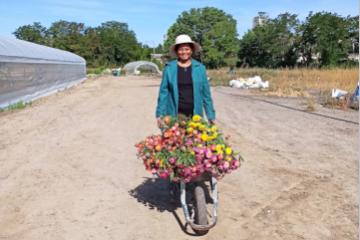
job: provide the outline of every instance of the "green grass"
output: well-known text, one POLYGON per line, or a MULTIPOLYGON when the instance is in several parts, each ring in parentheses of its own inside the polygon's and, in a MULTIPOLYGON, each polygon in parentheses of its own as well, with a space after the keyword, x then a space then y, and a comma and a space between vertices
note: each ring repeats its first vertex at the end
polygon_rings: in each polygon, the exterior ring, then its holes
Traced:
POLYGON ((19 101, 19 102, 12 104, 4 108, 0 108, 0 112, 9 111, 21 109, 23 109, 28 106, 31 106, 32 104, 31 102, 25 103, 23 101, 19 101))

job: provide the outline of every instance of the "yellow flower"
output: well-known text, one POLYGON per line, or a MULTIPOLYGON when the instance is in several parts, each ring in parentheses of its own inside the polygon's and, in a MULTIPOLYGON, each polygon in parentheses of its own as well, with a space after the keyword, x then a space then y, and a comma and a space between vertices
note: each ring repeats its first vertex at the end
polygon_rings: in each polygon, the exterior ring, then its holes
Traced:
POLYGON ((228 146, 225 150, 225 152, 228 156, 229 155, 232 153, 232 149, 229 147, 228 146))
POLYGON ((221 149, 217 149, 216 152, 218 155, 221 154, 223 154, 223 151, 221 149))
POLYGON ((193 132, 194 129, 192 127, 188 127, 186 131, 189 133, 193 132))
POLYGON ((201 124, 199 126, 199 130, 204 131, 206 129, 205 125, 201 124))
POLYGON ((214 125, 213 125, 210 130, 214 132, 218 131, 217 130, 217 127, 214 125))
POLYGON ((208 135, 206 134, 202 134, 201 137, 202 140, 204 141, 208 141, 208 135))
POLYGON ((192 118, 193 121, 195 122, 199 122, 201 120, 201 116, 198 115, 194 115, 192 118))
POLYGON ((215 132, 213 135, 214 139, 217 138, 218 135, 219 134, 215 132))
POLYGON ((189 152, 192 154, 190 155, 195 155, 195 152, 193 151, 189 152))
POLYGON ((202 144, 198 144, 197 147, 200 147, 198 148, 202 147, 202 144))
POLYGON ((222 151, 222 146, 219 144, 216 145, 216 150, 217 152, 222 151))

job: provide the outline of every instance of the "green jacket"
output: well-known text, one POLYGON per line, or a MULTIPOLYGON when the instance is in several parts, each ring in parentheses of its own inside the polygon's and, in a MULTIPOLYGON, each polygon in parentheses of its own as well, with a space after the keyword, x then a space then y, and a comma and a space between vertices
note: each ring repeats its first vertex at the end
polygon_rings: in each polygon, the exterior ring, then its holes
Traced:
MULTIPOLYGON (((162 79, 159 91, 158 100, 156 111, 156 117, 164 116, 166 115, 177 116, 178 112, 179 97, 178 93, 177 74, 177 60, 172 60, 166 66, 163 71, 162 79)), ((203 116, 203 108, 205 109, 206 115, 208 120, 215 120, 215 112, 206 73, 206 69, 204 65, 192 58, 192 79, 193 83, 194 105, 194 115, 198 115, 203 116)))

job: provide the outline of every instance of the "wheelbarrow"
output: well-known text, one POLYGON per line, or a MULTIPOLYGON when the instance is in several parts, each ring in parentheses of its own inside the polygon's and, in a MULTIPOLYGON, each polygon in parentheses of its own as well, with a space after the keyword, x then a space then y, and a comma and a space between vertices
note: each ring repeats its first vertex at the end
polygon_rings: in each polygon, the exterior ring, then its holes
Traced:
POLYGON ((193 229, 196 234, 201 235, 205 234, 212 228, 216 225, 217 221, 218 199, 218 195, 217 182, 216 178, 212 176, 208 173, 205 173, 188 183, 182 181, 178 184, 175 185, 176 189, 174 190, 176 191, 180 190, 180 200, 181 204, 184 214, 186 222, 193 229), (210 187, 210 195, 212 206, 212 214, 209 214, 207 207, 207 194, 210 187))

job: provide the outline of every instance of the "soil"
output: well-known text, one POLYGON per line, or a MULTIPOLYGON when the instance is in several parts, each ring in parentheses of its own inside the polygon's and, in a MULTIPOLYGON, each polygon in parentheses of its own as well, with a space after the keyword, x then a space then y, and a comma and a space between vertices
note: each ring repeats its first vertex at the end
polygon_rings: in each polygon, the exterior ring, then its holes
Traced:
POLYGON ((217 225, 204 236, 198 237, 185 224, 181 207, 169 199, 168 182, 153 178, 137 158, 134 144, 151 134, 159 134, 155 118, 155 109, 160 79, 155 77, 107 77, 90 79, 75 87, 38 100, 24 109, 0 113, 0 239, 12 240, 103 239, 256 239, 358 239, 357 191, 359 138, 358 131, 358 112, 328 109, 317 105, 314 112, 306 111, 306 103, 300 98, 282 98, 262 96, 248 91, 223 87, 211 88, 217 116, 216 123, 225 135, 230 135, 230 141, 234 149, 240 152, 245 160, 240 169, 227 176, 219 182, 219 217, 217 225))

